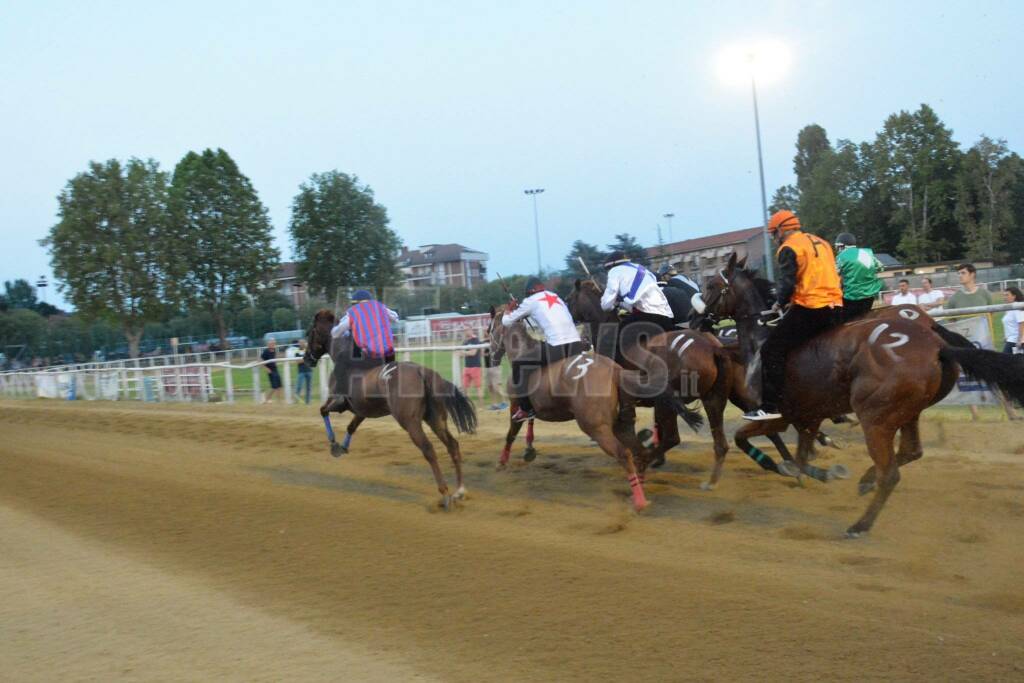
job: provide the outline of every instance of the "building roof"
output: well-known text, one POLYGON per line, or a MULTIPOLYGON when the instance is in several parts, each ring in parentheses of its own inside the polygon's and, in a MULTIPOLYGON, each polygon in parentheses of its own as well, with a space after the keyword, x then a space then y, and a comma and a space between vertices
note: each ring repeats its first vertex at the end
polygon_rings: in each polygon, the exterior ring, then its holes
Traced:
POLYGON ((277 281, 288 279, 292 279, 297 277, 297 266, 296 262, 281 262, 274 274, 272 280, 277 281))
POLYGON ((412 250, 404 248, 399 258, 399 266, 408 267, 428 264, 461 261, 464 253, 480 254, 486 261, 486 253, 455 243, 448 244, 432 244, 422 245, 417 249, 412 250))
POLYGON ((646 249, 647 255, 651 257, 656 257, 662 254, 673 255, 742 243, 760 234, 763 228, 760 226, 752 228, 737 230, 655 246, 646 249))
POLYGON ((874 255, 885 268, 899 267, 903 265, 898 259, 887 253, 881 252, 874 255))

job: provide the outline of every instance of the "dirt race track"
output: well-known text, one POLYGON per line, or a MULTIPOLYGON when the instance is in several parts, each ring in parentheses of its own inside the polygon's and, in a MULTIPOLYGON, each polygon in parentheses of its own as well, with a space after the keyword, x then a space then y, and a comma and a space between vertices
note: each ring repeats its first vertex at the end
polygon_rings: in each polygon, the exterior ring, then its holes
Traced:
POLYGON ((1024 679, 1024 428, 1005 422, 953 422, 934 410, 923 428, 926 456, 903 470, 903 479, 869 537, 852 541, 839 538, 867 502, 857 496, 855 478, 870 464, 858 433, 835 427, 846 450, 823 452, 820 461, 850 466, 855 479, 798 488, 795 481, 764 473, 734 448, 718 491, 699 491, 712 455, 706 431, 671 454, 668 467, 647 481, 652 507, 641 516, 629 512, 625 477, 572 426, 538 424, 539 459, 525 466, 519 443, 510 472, 494 472, 506 416, 482 410, 480 434, 463 438, 469 497, 455 513, 438 512, 432 479, 420 456, 392 420, 367 421, 356 435, 351 455, 332 460, 312 407, 165 406, 42 402, 0 402, 0 680, 505 680, 1024 679))

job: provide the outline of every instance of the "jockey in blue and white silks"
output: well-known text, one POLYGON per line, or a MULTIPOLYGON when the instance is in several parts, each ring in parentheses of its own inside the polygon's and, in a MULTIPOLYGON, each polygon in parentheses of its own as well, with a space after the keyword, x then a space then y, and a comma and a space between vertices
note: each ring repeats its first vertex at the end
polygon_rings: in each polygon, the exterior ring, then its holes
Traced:
POLYGON ((622 252, 613 252, 604 266, 608 271, 606 288, 601 299, 602 310, 610 311, 619 306, 627 311, 627 317, 631 317, 635 320, 645 320, 661 325, 667 330, 672 328, 672 309, 658 284, 656 276, 642 265, 632 263, 622 252))

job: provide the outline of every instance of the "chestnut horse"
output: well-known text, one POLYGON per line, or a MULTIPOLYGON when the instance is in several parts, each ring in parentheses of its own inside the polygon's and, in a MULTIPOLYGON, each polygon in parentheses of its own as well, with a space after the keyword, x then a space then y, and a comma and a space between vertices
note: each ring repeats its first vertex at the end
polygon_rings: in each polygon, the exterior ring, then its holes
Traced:
MULTIPOLYGON (((650 396, 666 403, 686 419, 699 421, 701 417, 688 410, 665 391, 667 379, 663 373, 654 376, 626 371, 610 359, 587 351, 549 364, 533 372, 529 382, 529 394, 537 419, 557 422, 575 420, 583 432, 592 438, 605 453, 617 460, 627 473, 635 509, 640 510, 648 506, 641 479, 650 457, 634 433, 634 397, 650 396)), ((512 361, 539 357, 539 343, 531 337, 521 320, 508 327, 500 322, 507 306, 496 307, 490 323, 489 334, 492 361, 499 362, 506 352, 512 361)), ((499 462, 505 465, 509 456, 509 449, 519 425, 512 424, 499 462)))
MULTIPOLYGON (((858 417, 873 464, 860 479, 860 493, 876 492, 862 517, 846 531, 853 538, 869 530, 900 478, 900 467, 923 456, 919 427, 920 413, 949 394, 960 372, 995 387, 1018 401, 1024 399, 1024 358, 951 344, 956 340, 932 329, 933 323, 897 311, 868 315, 832 328, 788 353, 785 385, 781 399, 782 419, 746 425, 740 431, 746 436, 780 430, 792 423, 799 433, 796 463, 804 472, 815 433, 824 419, 852 412, 858 417), (893 444, 899 431, 898 450, 893 444)), ((742 344, 767 335, 758 322, 767 305, 751 271, 746 270, 733 253, 726 268, 706 284, 704 298, 711 313, 735 319, 742 344)))
POLYGON ((330 310, 324 309, 316 313, 307 338, 308 343, 304 361, 313 368, 328 350, 334 363, 329 397, 320 409, 331 445, 331 453, 336 457, 347 452, 354 432, 365 419, 391 415, 408 434, 430 465, 442 498, 440 503, 446 510, 465 496, 460 445, 448 429, 447 418, 451 417, 459 433, 474 433, 477 420, 473 405, 456 387, 432 370, 414 363, 400 362, 381 363, 366 367, 352 367, 352 342, 350 336, 332 340, 330 332, 336 318, 330 310), (457 491, 451 495, 439 466, 434 449, 423 429, 423 423, 427 424, 446 448, 454 466, 457 480, 457 491), (342 413, 350 410, 354 416, 349 424, 343 444, 336 443, 329 416, 332 411, 342 413))

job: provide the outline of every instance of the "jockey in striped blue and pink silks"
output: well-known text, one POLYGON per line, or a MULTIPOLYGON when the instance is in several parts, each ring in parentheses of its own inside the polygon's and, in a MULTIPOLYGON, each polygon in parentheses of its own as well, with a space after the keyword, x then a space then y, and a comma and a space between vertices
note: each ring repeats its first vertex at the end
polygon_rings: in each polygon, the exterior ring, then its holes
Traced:
POLYGON ((347 332, 351 333, 355 345, 368 355, 375 358, 388 358, 394 355, 394 338, 392 330, 392 322, 398 322, 398 314, 373 298, 367 290, 358 290, 352 297, 353 304, 344 316, 332 330, 332 337, 338 338, 347 332))

